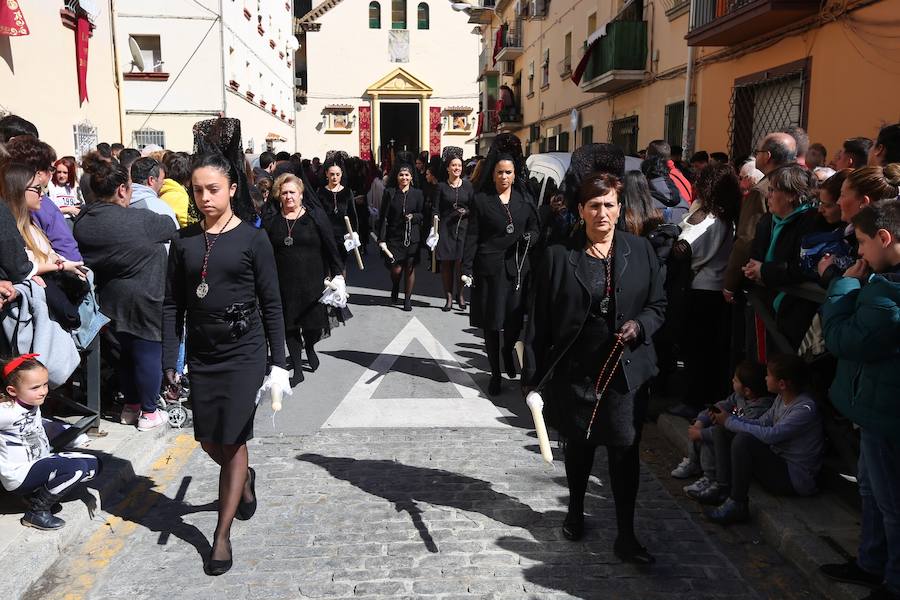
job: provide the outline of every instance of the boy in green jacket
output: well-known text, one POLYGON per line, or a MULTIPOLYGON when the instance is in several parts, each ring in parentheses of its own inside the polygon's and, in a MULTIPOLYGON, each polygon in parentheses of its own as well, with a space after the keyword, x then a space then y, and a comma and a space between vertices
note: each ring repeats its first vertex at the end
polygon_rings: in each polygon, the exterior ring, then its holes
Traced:
POLYGON ((861 441, 858 480, 862 506, 862 529, 858 557, 846 563, 823 565, 821 571, 833 579, 874 588, 869 600, 900 600, 900 200, 881 200, 866 207, 852 219, 859 245, 860 260, 831 284, 823 311, 824 330, 826 346, 838 359, 837 373, 830 391, 831 400, 837 409, 860 427, 861 441))

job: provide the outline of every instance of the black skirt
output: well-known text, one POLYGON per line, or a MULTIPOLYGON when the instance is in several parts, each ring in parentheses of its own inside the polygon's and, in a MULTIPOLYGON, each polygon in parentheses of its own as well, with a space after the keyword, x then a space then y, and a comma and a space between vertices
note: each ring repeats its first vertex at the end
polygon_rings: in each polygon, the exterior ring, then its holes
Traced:
POLYGON ((524 301, 526 294, 522 283, 516 290, 516 282, 510 279, 505 270, 495 275, 482 275, 476 272, 471 294, 470 307, 470 324, 474 327, 491 330, 512 329, 521 328, 525 312, 524 301))

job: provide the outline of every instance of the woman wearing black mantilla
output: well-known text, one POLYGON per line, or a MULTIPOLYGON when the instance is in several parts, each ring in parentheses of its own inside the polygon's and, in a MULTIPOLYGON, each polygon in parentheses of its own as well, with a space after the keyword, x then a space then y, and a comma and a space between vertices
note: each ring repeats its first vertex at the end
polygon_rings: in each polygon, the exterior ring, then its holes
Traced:
POLYGON ((462 178, 463 164, 462 148, 457 147, 448 147, 443 150, 442 161, 442 170, 435 192, 434 207, 439 216, 439 240, 435 250, 436 258, 440 263, 440 270, 446 301, 443 311, 451 311, 455 285, 459 286, 457 300, 460 310, 466 310, 464 289, 460 281, 470 206, 474 199, 474 188, 470 182, 462 178))
POLYGON ((353 231, 359 233, 359 220, 356 209, 353 190, 344 183, 349 181, 345 175, 346 159, 346 153, 336 152, 323 163, 326 184, 318 190, 317 195, 319 203, 331 224, 334 240, 342 262, 345 263, 349 252, 345 249, 344 242, 347 233, 345 217, 349 218, 353 231))
POLYGON ((505 370, 510 378, 516 377, 516 368, 513 362, 513 348, 520 335, 524 319, 530 254, 537 242, 540 229, 536 210, 527 191, 524 161, 518 139, 510 134, 502 134, 496 138, 486 159, 481 179, 475 183, 477 194, 470 206, 461 278, 466 285, 473 287, 470 305, 470 325, 484 330, 485 347, 491 371, 489 395, 498 395, 501 391, 501 375, 500 364, 502 331, 502 353, 505 370))
POLYGON ((180 230, 171 243, 163 315, 163 367, 168 383, 177 383, 174 369, 183 330, 186 323, 186 360, 190 374, 195 437, 205 452, 220 466, 218 516, 211 552, 203 568, 210 575, 221 575, 232 567, 231 527, 234 518, 249 519, 256 510, 255 472, 249 468, 246 442, 252 438, 257 393, 266 376, 267 357, 271 351, 272 376, 286 381, 285 338, 278 279, 272 247, 265 233, 251 225, 255 216, 246 181, 236 159, 241 159, 240 123, 233 119, 220 119, 195 125, 195 154, 191 167, 191 195, 201 221, 180 230))
POLYGON ((558 431, 564 443, 565 466, 570 498, 562 533, 567 539, 578 540, 583 536, 585 495, 597 445, 607 447, 611 487, 615 503, 618 534, 613 549, 621 560, 646 565, 655 560, 639 543, 634 532, 634 513, 639 481, 639 444, 645 405, 636 399, 639 388, 658 372, 652 337, 663 321, 666 302, 659 262, 651 245, 644 239, 615 229, 621 207, 618 196, 620 185, 615 175, 594 172, 581 182, 577 197, 582 227, 568 246, 558 245, 549 247, 533 279, 534 292, 526 336, 526 367, 523 376, 525 390, 538 389, 544 398, 547 422, 558 431))
POLYGON ((384 255, 386 265, 390 271, 392 284, 391 303, 396 305, 399 301, 399 288, 402 276, 405 284, 403 311, 411 311, 411 297, 415 281, 415 268, 420 259, 421 230, 426 210, 424 197, 421 191, 413 186, 415 168, 412 162, 403 154, 399 154, 383 196, 376 229, 379 247, 384 255))

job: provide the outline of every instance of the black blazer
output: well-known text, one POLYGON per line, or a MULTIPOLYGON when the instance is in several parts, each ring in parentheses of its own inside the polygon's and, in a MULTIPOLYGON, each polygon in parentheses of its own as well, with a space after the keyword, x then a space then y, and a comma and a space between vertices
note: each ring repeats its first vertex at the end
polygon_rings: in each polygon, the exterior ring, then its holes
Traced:
POLYGON ((410 247, 416 247, 421 242, 421 226, 424 220, 426 211, 424 196, 421 190, 410 187, 407 193, 405 215, 403 211, 403 194, 398 188, 387 188, 383 196, 376 228, 378 242, 387 242, 389 247, 400 247, 403 243, 405 231, 406 215, 412 214, 410 233, 410 247))
POLYGON ((469 214, 462 266, 462 274, 480 276, 497 276, 504 272, 512 280, 518 276, 524 278, 531 268, 527 257, 539 243, 540 226, 536 209, 532 203, 517 190, 513 188, 508 206, 515 230, 512 234, 505 233, 509 218, 495 193, 477 193, 469 207, 469 214), (516 264, 518 251, 518 261, 522 261, 521 272, 516 264))
MULTIPOLYGON (((522 380, 526 386, 540 388, 549 380, 554 368, 577 338, 588 316, 591 300, 589 288, 576 272, 578 261, 582 259, 584 234, 579 234, 577 242, 569 246, 554 245, 548 248, 533 278, 533 295, 526 335, 525 365, 522 380)), ((658 373, 658 367, 652 337, 664 322, 666 303, 663 274, 655 251, 647 240, 619 230, 615 235, 613 262, 614 306, 616 311, 613 327, 617 332, 626 321, 635 320, 641 325, 641 334, 624 352, 621 363, 629 391, 635 390, 658 373)))

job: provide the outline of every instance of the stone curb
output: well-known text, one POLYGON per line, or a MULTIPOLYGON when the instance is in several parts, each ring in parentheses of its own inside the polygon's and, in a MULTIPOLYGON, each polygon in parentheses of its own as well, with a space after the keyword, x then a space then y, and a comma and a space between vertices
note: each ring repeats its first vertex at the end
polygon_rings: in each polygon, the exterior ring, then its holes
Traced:
POLYGON ((41 531, 21 526, 19 520, 21 513, 0 515, 3 522, 0 531, 9 538, 0 548, 0 564, 18 566, 7 570, 0 582, 0 598, 21 598, 31 585, 40 580, 70 545, 78 543, 84 535, 102 523, 104 518, 99 497, 111 498, 138 473, 146 471, 158 455, 181 430, 175 430, 167 427, 148 432, 138 432, 135 428, 101 420, 100 429, 108 434, 105 438, 94 438, 82 449, 87 452, 96 452, 114 456, 117 460, 105 462, 103 471, 96 481, 89 483, 90 488, 82 488, 63 501, 63 509, 58 515, 66 521, 66 526, 57 531, 41 531), (85 503, 92 501, 96 505, 91 512, 85 503))
MULTIPOLYGON (((822 492, 811 498, 778 498, 753 485, 750 493, 753 516, 760 526, 766 541, 803 573, 822 595, 830 600, 857 600, 866 596, 870 591, 861 587, 837 583, 821 575, 818 570, 818 566, 825 563, 844 562, 848 556, 855 555, 856 549, 848 540, 854 540, 859 530, 859 515, 855 514, 835 497, 827 492, 822 492), (844 543, 837 542, 835 538, 840 538, 844 543)), ((656 425, 667 440, 678 448, 686 448, 688 441, 687 434, 688 420, 668 414, 661 414, 656 425)))

